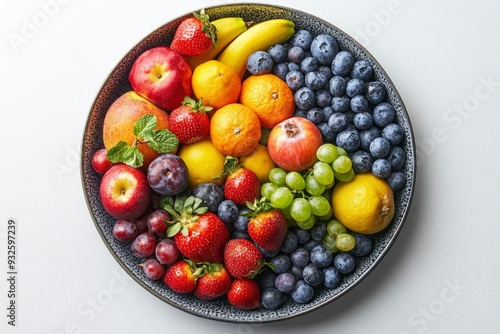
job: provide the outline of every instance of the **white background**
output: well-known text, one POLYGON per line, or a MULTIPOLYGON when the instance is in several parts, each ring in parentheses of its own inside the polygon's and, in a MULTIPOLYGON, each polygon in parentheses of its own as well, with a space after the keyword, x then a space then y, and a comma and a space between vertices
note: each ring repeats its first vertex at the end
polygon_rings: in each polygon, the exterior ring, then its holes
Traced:
POLYGON ((142 38, 161 25, 179 16, 204 7, 227 3, 231 1, 120 1, 36 0, 14 1, 0 0, 0 143, 1 147, 0 174, 0 269, 0 332, 17 333, 206 333, 232 334, 247 333, 495 333, 500 327, 499 213, 500 163, 500 61, 499 24, 500 2, 492 0, 460 1, 403 0, 351 1, 332 0, 316 1, 275 0, 271 3, 297 8, 325 19, 360 41, 383 66, 398 88, 411 117, 419 154, 416 190, 408 219, 394 246, 378 267, 357 287, 341 299, 307 315, 281 322, 259 325, 231 324, 195 317, 166 304, 149 293, 127 276, 108 251, 97 233, 86 206, 81 185, 79 154, 85 122, 93 100, 109 72, 126 52, 142 38), (10 218, 17 222, 18 270, 16 328, 7 325, 7 223, 10 218), (28 35, 23 29, 27 22, 38 22, 38 27, 28 35), (44 3, 58 4, 48 17, 44 3), (24 39, 20 45, 12 42, 13 35, 24 39))

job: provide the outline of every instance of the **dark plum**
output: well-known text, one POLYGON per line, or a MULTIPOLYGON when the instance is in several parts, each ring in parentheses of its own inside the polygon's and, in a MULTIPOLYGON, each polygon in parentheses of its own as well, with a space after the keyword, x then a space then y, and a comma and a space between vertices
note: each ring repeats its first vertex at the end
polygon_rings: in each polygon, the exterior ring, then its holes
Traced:
POLYGON ((187 187, 189 174, 188 169, 184 161, 178 156, 174 154, 168 153, 159 156, 150 163, 147 172, 147 179, 149 184, 154 191, 162 195, 175 195, 184 191, 187 187))

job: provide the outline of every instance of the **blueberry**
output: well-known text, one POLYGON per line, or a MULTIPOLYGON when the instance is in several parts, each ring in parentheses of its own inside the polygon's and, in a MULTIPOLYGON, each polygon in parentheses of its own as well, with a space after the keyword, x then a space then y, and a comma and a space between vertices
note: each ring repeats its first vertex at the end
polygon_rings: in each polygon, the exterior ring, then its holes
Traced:
POLYGON ((304 110, 308 110, 313 107, 315 106, 315 94, 313 90, 307 87, 301 87, 296 91, 294 95, 294 99, 296 106, 300 109, 304 110))
POLYGON ((367 150, 368 152, 371 143, 374 139, 381 136, 381 131, 375 126, 373 126, 366 130, 360 131, 359 136, 360 134, 360 142, 361 140, 360 146, 363 150, 367 150))
POLYGON ((327 288, 331 289, 335 288, 340 284, 341 278, 339 271, 332 266, 325 268, 323 270, 325 276, 324 281, 324 286, 327 288))
POLYGON ((371 170, 374 175, 380 178, 385 178, 389 176, 391 172, 391 166, 389 162, 385 159, 381 158, 382 159, 377 159, 373 162, 371 170))
POLYGON ((303 267, 299 267, 295 265, 292 265, 291 270, 290 268, 290 273, 296 278, 296 282, 298 280, 303 280, 303 267))
POLYGON ((311 301, 314 295, 314 288, 308 284, 303 280, 298 280, 294 288, 291 293, 291 298, 296 302, 300 304, 303 304, 308 302, 311 301))
POLYGON ((309 57, 304 58, 300 64, 300 68, 303 73, 307 73, 315 71, 317 71, 319 67, 319 63, 317 61, 314 57, 309 56, 309 57))
POLYGON ((275 251, 266 250, 261 247, 261 246, 256 243, 255 244, 262 254, 265 259, 271 259, 275 257, 279 254, 279 250, 275 251))
POLYGON ((224 199, 224 195, 222 189, 213 183, 211 182, 205 182, 197 185, 193 190, 193 196, 194 196, 202 200, 204 205, 208 207, 208 211, 212 213, 216 213, 219 205, 224 199))
POLYGON ((249 73, 256 75, 266 74, 272 71, 274 66, 274 62, 271 56, 267 52, 263 51, 256 51, 249 55, 246 62, 246 67, 249 73))
POLYGON ((327 122, 328 121, 332 114, 333 115, 334 113, 333 108, 330 106, 325 106, 324 108, 323 106, 323 110, 324 118, 327 122))
POLYGON ((358 131, 354 129, 347 129, 342 131, 337 135, 336 140, 336 145, 341 147, 346 151, 350 153, 355 151, 359 148, 360 144, 360 139, 358 131))
POLYGON ((366 112, 369 110, 369 106, 368 101, 364 95, 356 95, 351 98, 350 105, 351 110, 358 113, 359 112, 366 112))
POLYGON ((300 109, 296 108, 294 112, 293 116, 307 118, 307 111, 305 110, 300 109))
POLYGON ((374 122, 376 125, 382 128, 393 122, 395 117, 395 110, 392 105, 386 102, 384 102, 377 104, 373 109, 372 114, 374 122))
POLYGON ((277 290, 283 293, 290 293, 294 288, 296 283, 296 279, 294 275, 293 274, 289 272, 285 272, 278 275, 275 281, 275 286, 277 290))
POLYGON ((299 71, 295 70, 287 73, 286 78, 285 76, 285 81, 290 89, 293 91, 297 91, 298 89, 304 85, 304 75, 299 71))
POLYGON ((319 34, 313 39, 310 47, 310 51, 313 57, 317 59, 319 64, 324 65, 331 65, 332 62, 339 50, 338 42, 331 36, 326 34, 319 34))
POLYGON ((355 173, 362 173, 366 172, 370 170, 373 162, 372 156, 367 152, 362 150, 358 150, 351 156, 352 166, 353 170, 354 168, 355 173))
POLYGON ((397 145, 403 141, 404 137, 404 132, 403 128, 399 125, 395 123, 391 123, 384 127, 382 131, 382 137, 386 138, 390 143, 390 144, 394 146, 397 145))
MULTIPOLYGON (((319 107, 323 108, 327 107, 331 108, 331 103, 332 97, 330 93, 327 89, 320 89, 315 91, 316 103, 319 107)), ((327 119, 329 118, 324 118, 327 119)))
POLYGON ((290 254, 290 259, 293 265, 294 265, 301 268, 305 267, 310 261, 310 254, 306 249, 302 247, 298 247, 296 250, 291 253, 290 254))
POLYGON ((360 112, 355 114, 353 121, 354 126, 358 129, 361 130, 365 130, 370 128, 373 124, 373 119, 371 113, 367 112, 360 112))
POLYGON ((305 76, 305 85, 311 89, 313 90, 317 90, 325 88, 328 82, 328 81, 325 75, 318 71, 311 71, 313 72, 308 72, 305 76))
POLYGON ((391 170, 396 171, 402 169, 405 164, 406 160, 405 153, 404 149, 399 146, 395 146, 393 147, 392 147, 386 159, 388 160, 391 165, 391 170))
POLYGON ((284 240, 279 250, 287 254, 292 252, 297 249, 299 242, 298 243, 298 238, 296 233, 290 230, 288 230, 284 240))
POLYGON ((333 257, 332 253, 326 246, 322 245, 318 245, 313 248, 310 253, 311 262, 315 265, 320 268, 323 268, 328 266, 331 264, 333 257))
POLYGON ((301 71, 300 69, 300 65, 296 63, 292 62, 287 62, 289 71, 301 71))
POLYGON ((313 38, 313 37, 312 33, 307 30, 303 29, 302 29, 295 32, 291 39, 291 44, 294 46, 298 46, 304 49, 304 50, 308 50, 310 48, 313 38))
POLYGON ((328 120, 328 125, 332 130, 333 131, 338 132, 342 131, 346 129, 349 123, 349 121, 347 117, 344 113, 333 113, 328 120))
POLYGON ((293 63, 300 64, 305 57, 305 53, 304 49, 299 46, 293 46, 289 49, 288 54, 288 60, 293 63))
POLYGON ((324 116, 321 108, 317 107, 313 107, 307 111, 306 118, 316 125, 323 122, 324 119, 323 118, 324 116))
POLYGON ((350 254, 341 252, 335 256, 333 260, 333 264, 334 268, 338 270, 341 274, 348 274, 352 272, 355 268, 356 264, 354 257, 350 254))
POLYGON ((303 272, 303 277, 305 282, 313 287, 318 286, 323 283, 324 279, 324 272, 314 264, 310 263, 304 267, 303 272))
POLYGON ((307 243, 310 239, 311 238, 310 233, 310 231, 308 230, 297 228, 293 230, 296 234, 298 238, 299 244, 303 244, 307 243))
POLYGON ((287 48, 282 44, 276 44, 272 46, 267 51, 272 58, 275 64, 278 64, 283 62, 287 59, 288 52, 287 48))
POLYGON ((264 290, 268 288, 274 288, 275 286, 275 282, 276 278, 278 275, 273 271, 268 269, 263 271, 256 276, 256 280, 261 290, 264 290))
POLYGON ((333 74, 330 68, 331 67, 329 67, 325 65, 320 65, 318 68, 318 70, 319 72, 324 74, 328 81, 329 80, 333 77, 333 74))
POLYGON ((234 230, 231 235, 233 239, 244 239, 251 240, 250 236, 249 235, 246 231, 244 232, 236 230, 234 230))
POLYGON ((275 288, 268 288, 263 291, 261 295, 261 304, 263 308, 271 310, 275 309, 282 305, 284 303, 285 299, 284 295, 275 288))
POLYGON ((223 200, 219 205, 218 207, 217 214, 222 221, 226 223, 231 223, 235 221, 239 216, 239 209, 237 205, 233 201, 229 200, 223 200))
POLYGON ((336 134, 328 125, 328 123, 324 122, 316 125, 320 132, 322 136, 323 141, 326 142, 331 143, 335 140, 336 134))
POLYGON ((288 67, 288 63, 278 63, 280 64, 276 64, 274 68, 273 73, 284 81, 286 80, 286 75, 289 71, 288 67))
POLYGON ((386 179, 387 182, 391 188, 394 192, 398 191, 402 189, 406 183, 406 177, 404 173, 400 172, 392 172, 386 179))
POLYGON ((271 258, 270 261, 273 265, 274 267, 273 269, 275 273, 280 274, 288 271, 291 267, 292 263, 289 255, 284 254, 280 254, 271 258))
POLYGON ((354 63, 355 59, 351 53, 347 51, 339 51, 335 56, 332 62, 331 68, 334 75, 346 76, 350 73, 352 66, 354 63))
POLYGON ((355 112, 350 109, 343 113, 348 117, 349 123, 347 129, 356 129, 353 123, 354 123, 354 118, 356 114, 355 112))
POLYGON ((303 246, 306 250, 310 252, 314 247, 322 243, 321 242, 313 239, 312 239, 303 245, 303 246))
POLYGON ((385 97, 386 93, 386 90, 384 85, 379 81, 374 81, 367 83, 365 86, 365 95, 369 102, 373 104, 377 104, 383 101, 385 97))
POLYGON ((331 108, 336 112, 346 112, 350 107, 350 99, 346 96, 341 96, 337 97, 332 97, 331 108))
POLYGON ((364 83, 361 79, 355 78, 347 81, 346 86, 346 95, 350 97, 351 97, 362 94, 364 90, 364 83))
POLYGON ((368 81, 371 77, 373 72, 372 68, 368 62, 364 60, 357 60, 359 61, 355 61, 352 67, 350 74, 351 74, 351 78, 358 78, 364 81, 368 81))
POLYGON ((313 240, 322 241, 327 232, 327 227, 325 223, 315 223, 311 229, 310 228, 311 237, 313 240))
POLYGON ((355 247, 351 250, 351 254, 358 257, 363 257, 371 253, 372 249, 372 243, 371 238, 367 236, 368 235, 351 232, 351 234, 355 239, 355 247))
POLYGON ((340 76, 334 76, 329 80, 328 85, 328 87, 329 91, 333 97, 338 97, 344 95, 346 88, 346 82, 344 78, 340 76))
POLYGON ((369 150, 371 155, 375 158, 385 158, 389 153, 391 148, 390 143, 388 140, 383 137, 377 137, 371 142, 369 150))
POLYGON ((243 215, 242 214, 249 212, 251 211, 248 209, 242 209, 241 211, 240 209, 238 216, 234 222, 234 228, 238 231, 242 232, 246 232, 248 228, 248 225, 250 218, 243 215))

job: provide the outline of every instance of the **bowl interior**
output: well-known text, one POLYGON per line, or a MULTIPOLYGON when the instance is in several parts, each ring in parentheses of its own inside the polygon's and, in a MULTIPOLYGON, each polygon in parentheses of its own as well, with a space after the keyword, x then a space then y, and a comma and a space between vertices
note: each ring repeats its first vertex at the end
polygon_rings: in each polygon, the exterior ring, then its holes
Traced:
POLYGON ((171 305, 192 314, 202 317, 221 321, 250 323, 255 322, 267 322, 281 320, 293 317, 312 311, 337 299, 349 291, 365 278, 389 250, 402 227, 410 207, 414 187, 416 167, 415 145, 410 120, 402 100, 393 84, 386 73, 372 55, 351 37, 333 25, 315 16, 296 10, 284 7, 254 4, 236 4, 204 8, 212 19, 230 16, 238 16, 255 23, 274 18, 286 18, 295 22, 297 30, 306 29, 315 34, 326 33, 335 37, 341 49, 350 51, 356 58, 369 61, 374 70, 375 78, 385 85, 387 92, 386 100, 393 105, 397 113, 397 123, 403 127, 405 134, 403 145, 407 155, 404 171, 407 177, 407 182, 403 190, 395 193, 396 207, 395 217, 388 228, 374 236, 374 248, 370 255, 358 260, 356 270, 351 274, 344 277, 341 284, 335 289, 316 289, 315 298, 308 304, 288 303, 276 310, 260 310, 244 311, 231 307, 225 300, 203 301, 188 295, 179 295, 168 289, 162 281, 152 281, 146 278, 139 266, 140 261, 133 256, 129 244, 122 243, 113 238, 112 229, 115 219, 105 212, 99 198, 99 187, 101 176, 94 172, 91 165, 91 158, 94 152, 103 147, 102 136, 102 127, 105 114, 110 105, 120 96, 131 89, 127 77, 134 61, 142 52, 153 47, 170 44, 177 26, 189 13, 158 28, 133 47, 118 63, 106 79, 97 95, 90 111, 84 133, 82 145, 82 161, 81 172, 83 188, 89 210, 98 231, 112 255, 130 276, 152 294, 171 305))

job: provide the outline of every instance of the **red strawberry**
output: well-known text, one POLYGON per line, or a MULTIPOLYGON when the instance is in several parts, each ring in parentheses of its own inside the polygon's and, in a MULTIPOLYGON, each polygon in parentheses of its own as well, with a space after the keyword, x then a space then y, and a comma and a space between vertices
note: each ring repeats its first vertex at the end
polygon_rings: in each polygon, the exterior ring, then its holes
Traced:
POLYGON ((205 269, 205 273, 198 279, 196 288, 194 291, 194 295, 199 298, 205 300, 211 300, 219 297, 224 295, 229 291, 231 284, 231 278, 227 270, 220 264, 207 264, 202 267, 205 269))
POLYGON ((279 250, 286 236, 288 228, 288 224, 286 218, 280 210, 273 208, 268 202, 262 201, 256 201, 252 204, 247 206, 254 212, 249 213, 251 217, 248 224, 248 233, 252 240, 264 250, 272 252, 279 250))
POLYGON ((226 199, 231 200, 237 204, 244 205, 248 202, 254 203, 253 202, 260 197, 260 190, 261 186, 257 175, 252 171, 241 166, 236 158, 228 156, 225 162, 223 175, 227 175, 224 187, 224 194, 226 199))
POLYGON ((185 56, 196 56, 208 52, 212 47, 217 45, 217 28, 210 21, 210 19, 203 9, 199 13, 193 12, 194 17, 183 20, 178 27, 170 46, 171 49, 185 56))
POLYGON ((197 270, 192 262, 188 260, 181 260, 176 262, 169 267, 166 272, 163 278, 164 283, 170 288, 174 291, 178 293, 185 294, 189 293, 195 290, 196 286, 197 274, 196 272, 197 270))
POLYGON ((226 268, 230 275, 236 278, 252 278, 259 273, 263 266, 263 255, 254 243, 246 239, 231 239, 226 243, 224 250, 224 261, 226 268))
POLYGON ((202 200, 192 196, 188 197, 180 195, 175 198, 171 197, 167 197, 163 200, 162 204, 165 210, 170 213, 173 218, 167 231, 167 235, 174 238, 174 241, 179 251, 184 257, 196 262, 222 263, 223 259, 224 246, 230 237, 229 230, 221 219, 216 215, 207 211, 207 208, 201 206, 202 200))
POLYGON ((255 309, 259 307, 261 303, 261 298, 260 289, 257 283, 252 279, 237 279, 232 282, 230 290, 227 293, 227 299, 230 304, 235 307, 240 309, 247 310, 255 309))
POLYGON ((188 144, 193 143, 209 135, 210 125, 210 121, 207 112, 213 109, 203 105, 202 100, 196 101, 191 98, 186 96, 183 101, 182 105, 171 111, 169 121, 169 130, 176 135, 180 143, 188 144))

